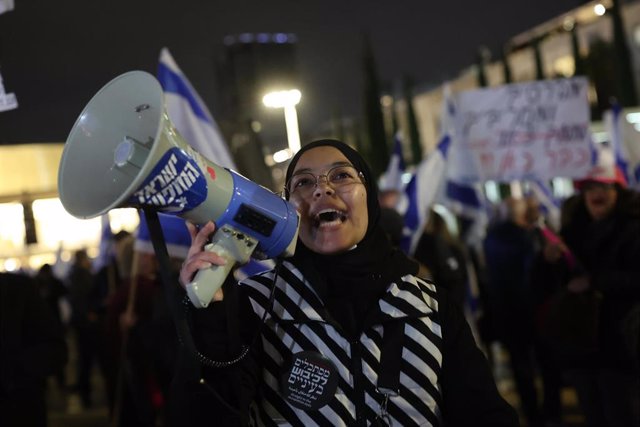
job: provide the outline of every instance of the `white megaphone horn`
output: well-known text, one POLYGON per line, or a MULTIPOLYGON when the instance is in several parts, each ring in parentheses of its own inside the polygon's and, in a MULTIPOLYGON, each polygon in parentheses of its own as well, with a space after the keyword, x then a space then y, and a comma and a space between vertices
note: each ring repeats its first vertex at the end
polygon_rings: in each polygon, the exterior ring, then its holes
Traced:
POLYGON ((163 213, 173 214, 200 225, 212 220, 218 228, 206 248, 226 258, 226 264, 198 271, 193 282, 186 286, 188 297, 197 308, 206 307, 235 264, 247 262, 250 256, 269 258, 292 255, 295 249, 299 222, 298 214, 292 205, 272 192, 234 172, 207 160, 186 143, 176 130, 165 111, 162 87, 152 75, 141 71, 133 71, 120 75, 105 85, 91 100, 80 115, 71 131, 64 148, 59 169, 58 183, 61 202, 70 215, 80 218, 93 218, 118 207, 151 208, 163 213))

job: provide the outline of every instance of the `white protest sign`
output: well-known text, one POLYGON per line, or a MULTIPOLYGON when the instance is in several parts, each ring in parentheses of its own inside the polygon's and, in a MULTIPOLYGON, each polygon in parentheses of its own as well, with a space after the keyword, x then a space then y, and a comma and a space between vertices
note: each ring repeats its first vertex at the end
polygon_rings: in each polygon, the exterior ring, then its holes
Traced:
POLYGON ((449 155, 448 176, 463 182, 472 182, 488 180, 504 181, 534 179, 546 180, 559 176, 573 178, 584 176, 590 167, 591 161, 590 111, 587 96, 587 80, 583 78, 571 78, 505 85, 498 87, 462 92, 457 95, 456 134, 449 155))

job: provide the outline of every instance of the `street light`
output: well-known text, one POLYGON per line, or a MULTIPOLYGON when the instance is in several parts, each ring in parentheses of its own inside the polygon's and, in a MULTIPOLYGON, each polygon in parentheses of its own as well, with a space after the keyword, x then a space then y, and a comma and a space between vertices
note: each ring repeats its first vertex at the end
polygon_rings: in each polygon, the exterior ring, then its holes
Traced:
POLYGON ((295 106, 300 102, 301 96, 301 92, 295 88, 290 90, 271 92, 267 94, 263 97, 263 102, 265 106, 273 108, 283 108, 284 110, 286 128, 288 141, 288 145, 292 155, 294 155, 301 147, 298 124, 297 115, 295 106))

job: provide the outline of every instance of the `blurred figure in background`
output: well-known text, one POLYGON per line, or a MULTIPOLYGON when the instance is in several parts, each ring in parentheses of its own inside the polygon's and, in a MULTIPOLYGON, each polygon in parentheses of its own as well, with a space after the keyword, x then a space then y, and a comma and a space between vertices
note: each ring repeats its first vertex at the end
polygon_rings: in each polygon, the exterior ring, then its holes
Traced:
MULTIPOLYGON (((115 369, 113 377, 116 381, 112 410, 113 425, 142 427, 147 426, 164 425, 164 414, 168 392, 173 373, 178 344, 174 326, 167 307, 158 268, 158 263, 154 253, 135 250, 132 257, 133 263, 130 276, 116 292, 109 302, 107 316, 110 347, 115 369)), ((172 270, 177 272, 182 260, 172 259, 176 264, 172 270)))
POLYGON ((560 393, 562 385, 562 367, 559 360, 545 337, 545 319, 558 291, 561 287, 561 283, 553 265, 546 261, 543 249, 548 241, 554 241, 558 239, 557 230, 553 230, 547 224, 549 219, 544 216, 538 199, 531 195, 525 198, 525 221, 531 229, 535 253, 529 278, 531 287, 534 324, 533 344, 543 388, 542 416, 549 425, 559 425, 562 420, 562 406, 560 393))
POLYGON ((538 405, 538 397, 534 382, 536 370, 533 342, 534 332, 534 318, 533 293, 530 281, 531 270, 536 251, 535 243, 531 230, 531 225, 527 220, 527 206, 525 200, 520 198, 507 198, 505 204, 507 219, 495 222, 489 229, 483 245, 488 277, 488 301, 496 339, 503 344, 509 354, 510 362, 517 391, 520 398, 522 411, 529 425, 534 426, 542 424, 542 418, 538 405))
POLYGON ((463 310, 467 294, 467 262, 464 249, 459 240, 452 235, 444 218, 435 209, 430 209, 427 223, 415 250, 414 257, 417 261, 425 265, 431 274, 431 278, 437 286, 441 286, 447 289, 451 299, 463 310))
POLYGON ((96 320, 95 337, 96 350, 99 364, 105 372, 105 382, 108 402, 110 409, 113 405, 117 374, 117 362, 113 354, 112 343, 109 338, 108 307, 118 291, 129 278, 131 273, 131 265, 133 261, 133 255, 134 235, 124 230, 113 235, 112 241, 106 264, 96 272, 89 300, 89 307, 91 315, 96 320))
MULTIPOLYGON (((593 301, 595 310, 589 310, 591 318, 578 319, 580 312, 567 313, 563 318, 567 322, 578 321, 593 331, 594 350, 574 362, 572 370, 567 377, 575 387, 589 426, 640 426, 640 353, 640 194, 625 188, 625 182, 620 175, 606 170, 599 170, 577 184, 580 193, 569 202, 571 209, 566 212, 561 233, 563 241, 547 245, 545 252, 547 259, 563 269, 567 292, 573 295, 574 307, 578 308, 586 302, 593 301), (576 258, 573 267, 562 259, 568 251, 576 258)), ((564 329, 569 325, 559 325, 564 329)))
MULTIPOLYGON (((63 321, 63 315, 61 311, 61 306, 68 293, 68 289, 64 286, 63 282, 54 275, 51 264, 44 264, 39 270, 35 277, 36 282, 39 294, 47 304, 51 312, 56 323, 63 335, 66 333, 66 326, 63 321)), ((58 386, 61 390, 66 388, 66 381, 64 369, 65 368, 63 364, 54 374, 58 386)))
POLYGON ((399 247, 403 236, 404 224, 404 217, 398 212, 397 208, 400 198, 400 190, 388 189, 386 190, 381 190, 379 194, 379 200, 381 209, 380 214, 380 224, 394 246, 399 247))
POLYGON ((36 285, 32 279, 26 276, 8 273, 0 273, 0 425, 10 427, 43 427, 47 425, 47 415, 45 397, 46 378, 61 369, 67 361, 67 348, 59 323, 55 321, 54 316, 44 300, 39 296, 36 285))
POLYGON ((96 328, 98 327, 96 314, 90 311, 91 303, 91 296, 93 288, 93 276, 91 270, 91 261, 86 251, 82 249, 75 252, 74 261, 67 279, 69 290, 69 301, 71 308, 71 327, 74 333, 77 352, 76 381, 74 389, 79 394, 83 408, 87 409, 92 406, 92 397, 91 371, 97 355, 97 339, 96 328))

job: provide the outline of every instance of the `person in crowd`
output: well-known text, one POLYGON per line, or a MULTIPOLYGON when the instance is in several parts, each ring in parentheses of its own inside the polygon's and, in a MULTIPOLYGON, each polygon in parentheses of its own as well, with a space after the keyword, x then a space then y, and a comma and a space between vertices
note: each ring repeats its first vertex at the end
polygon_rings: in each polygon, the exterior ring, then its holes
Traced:
POLYGON ((534 313, 533 292, 530 281, 531 270, 536 253, 536 248, 530 224, 527 220, 526 201, 521 198, 509 198, 505 200, 506 218, 501 221, 497 221, 488 229, 483 246, 488 278, 488 301, 493 323, 492 327, 496 340, 503 344, 508 352, 516 388, 519 395, 523 414, 530 425, 539 425, 542 421, 542 416, 538 407, 538 398, 535 386, 536 364, 534 352, 534 313))
MULTIPOLYGON (((202 369, 202 380, 191 386, 191 398, 184 400, 180 421, 187 426, 203 402, 200 397, 212 388, 230 425, 242 425, 251 420, 259 425, 387 425, 518 426, 516 412, 500 397, 485 358, 475 343, 462 313, 444 290, 416 276, 419 265, 391 245, 379 222, 380 210, 374 178, 362 157, 348 145, 334 140, 318 140, 305 145, 293 158, 287 170, 285 196, 300 212, 299 237, 294 257, 280 261, 274 269, 242 281, 239 286, 227 286, 206 309, 192 310, 194 338, 201 356, 208 361, 202 369), (245 359, 227 369, 212 369, 207 366, 238 355, 228 346, 237 336, 228 333, 230 324, 235 322, 246 344, 260 334, 245 359), (235 299, 237 310, 228 308, 235 299)), ((216 226, 210 222, 198 230, 190 225, 193 242, 180 274, 181 284, 189 283, 199 269, 223 263, 222 258, 202 249, 216 226)), ((209 404, 200 410, 203 420, 222 415, 209 404)))
MULTIPOLYGON (((178 344, 174 327, 167 309, 158 270, 158 264, 155 254, 144 251, 135 250, 132 255, 133 264, 131 273, 110 299, 107 309, 107 328, 112 370, 113 394, 111 410, 113 425, 121 426, 152 427, 160 424, 164 425, 164 410, 175 363, 175 349, 178 344)), ((171 269, 177 272, 177 267, 171 269)))
POLYGON ((379 197, 380 207, 380 225, 387 234, 392 244, 399 248, 403 237, 404 229, 404 219, 397 209, 397 206, 399 202, 400 192, 394 189, 390 189, 386 190, 380 191, 379 197))
MULTIPOLYGON (((562 241, 548 244, 545 250, 546 259, 563 269, 567 291, 575 296, 574 301, 599 301, 596 311, 591 311, 593 319, 584 319, 580 323, 594 325, 595 351, 577 359, 567 377, 576 389, 588 426, 623 426, 640 425, 640 399, 639 382, 640 355, 638 351, 640 315, 640 194, 626 188, 624 178, 607 168, 595 169, 587 178, 577 182, 579 193, 568 202, 571 207, 565 210, 561 232, 562 241), (567 252, 576 259, 573 264, 566 262, 567 252)), ((563 318, 568 321, 580 314, 574 311, 563 318)))
MULTIPOLYGON (((39 295, 44 299, 53 315, 55 321, 62 332, 65 333, 66 326, 63 321, 63 316, 61 312, 61 305, 68 294, 68 290, 64 285, 62 281, 55 276, 51 265, 44 263, 41 267, 35 277, 35 281, 38 289, 39 295)), ((60 389, 66 389, 65 366, 61 366, 54 374, 57 384, 60 389)))
POLYGON ((60 325, 55 319, 45 300, 39 296, 37 286, 31 278, 22 274, 0 273, 0 425, 16 427, 43 427, 47 425, 47 413, 45 395, 46 378, 61 369, 67 361, 67 348, 60 325))
POLYGON ((562 403, 560 394, 562 385, 562 365, 545 336, 545 318, 549 312, 549 308, 562 285, 561 280, 554 266, 546 260, 543 249, 547 242, 558 238, 554 229, 549 224, 549 218, 544 216, 538 199, 535 195, 530 195, 525 198, 525 219, 527 226, 531 228, 535 253, 529 276, 532 298, 534 321, 533 345, 539 373, 542 381, 542 417, 548 425, 559 425, 562 421, 562 403))
POLYGON ((124 280, 128 279, 131 268, 131 264, 133 257, 132 249, 134 241, 134 236, 126 230, 122 230, 113 235, 112 243, 109 252, 107 262, 96 271, 93 279, 94 283, 90 297, 91 303, 91 309, 100 315, 104 314, 105 309, 109 299, 113 295, 124 280))
POLYGON ((76 379, 75 390, 80 396, 82 407, 88 410, 92 405, 92 391, 91 372, 96 359, 99 346, 99 336, 97 318, 96 314, 91 309, 91 297, 93 290, 93 275, 91 269, 92 263, 85 249, 80 249, 74 253, 74 261, 67 279, 69 291, 69 301, 71 309, 71 318, 70 325, 75 337, 77 353, 76 379))
POLYGON ((133 257, 134 236, 124 229, 113 235, 113 237, 106 264, 99 268, 94 275, 92 288, 89 297, 88 309, 91 318, 95 320, 95 336, 94 341, 96 349, 96 355, 99 365, 104 372, 107 400, 110 408, 113 407, 117 375, 117 358, 111 331, 109 321, 109 306, 124 283, 129 279, 133 257))
POLYGON ((419 262, 425 265, 432 274, 432 278, 436 285, 444 287, 448 290, 451 300, 463 309, 467 293, 467 284, 468 279, 465 253, 462 244, 452 235, 444 218, 435 209, 430 209, 427 223, 414 252, 414 258, 419 262))

